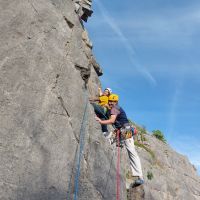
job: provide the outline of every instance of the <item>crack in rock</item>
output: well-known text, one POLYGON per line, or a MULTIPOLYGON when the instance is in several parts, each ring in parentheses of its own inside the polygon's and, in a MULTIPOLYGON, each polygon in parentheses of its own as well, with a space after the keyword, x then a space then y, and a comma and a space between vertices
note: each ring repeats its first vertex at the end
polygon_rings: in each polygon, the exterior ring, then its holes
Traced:
POLYGON ((66 106, 65 106, 63 98, 60 96, 56 97, 58 98, 62 107, 66 113, 69 119, 69 123, 73 131, 73 134, 77 142, 78 144, 79 142, 79 140, 74 131, 73 125, 70 119, 70 115, 68 111, 67 110, 66 106))
POLYGON ((69 19, 68 20, 66 16, 63 16, 63 17, 70 29, 71 29, 75 26, 74 25, 69 19))
POLYGON ((80 71, 81 76, 82 78, 85 82, 86 85, 88 81, 90 76, 91 70, 91 65, 88 66, 88 68, 85 68, 79 65, 80 64, 75 64, 75 68, 80 71))
POLYGON ((66 113, 69 118, 70 118, 70 115, 68 111, 67 110, 66 106, 64 104, 63 98, 60 96, 58 96, 58 98, 60 101, 61 106, 62 106, 66 113))
POLYGON ((56 76, 56 81, 55 79, 54 86, 53 85, 52 90, 56 88, 57 87, 58 79, 60 75, 58 73, 56 76))

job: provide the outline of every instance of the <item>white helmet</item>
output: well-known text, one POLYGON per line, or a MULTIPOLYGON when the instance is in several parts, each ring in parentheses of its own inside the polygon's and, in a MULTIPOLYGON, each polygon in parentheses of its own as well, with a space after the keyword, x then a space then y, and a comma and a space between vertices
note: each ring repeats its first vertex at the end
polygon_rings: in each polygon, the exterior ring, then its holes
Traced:
POLYGON ((108 90, 111 95, 112 91, 111 88, 107 88, 104 90, 108 90))

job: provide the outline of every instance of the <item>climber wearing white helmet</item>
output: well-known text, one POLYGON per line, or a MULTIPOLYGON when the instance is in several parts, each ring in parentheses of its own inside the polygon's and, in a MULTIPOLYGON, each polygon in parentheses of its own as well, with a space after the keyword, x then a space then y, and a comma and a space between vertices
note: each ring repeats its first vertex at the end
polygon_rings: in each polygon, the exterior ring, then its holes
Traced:
MULTIPOLYGON (((109 108, 108 101, 108 99, 112 92, 111 88, 105 88, 103 92, 102 92, 101 88, 98 88, 98 91, 99 95, 97 99, 97 97, 95 98, 90 98, 90 102, 91 102, 94 108, 94 110, 97 116, 102 119, 108 119, 108 115, 107 112, 109 108)), ((107 125, 102 125, 102 131, 105 136, 108 132, 107 125)))
POLYGON ((113 93, 112 92, 111 88, 106 88, 104 91, 105 93, 106 89, 109 93, 109 95, 113 93))

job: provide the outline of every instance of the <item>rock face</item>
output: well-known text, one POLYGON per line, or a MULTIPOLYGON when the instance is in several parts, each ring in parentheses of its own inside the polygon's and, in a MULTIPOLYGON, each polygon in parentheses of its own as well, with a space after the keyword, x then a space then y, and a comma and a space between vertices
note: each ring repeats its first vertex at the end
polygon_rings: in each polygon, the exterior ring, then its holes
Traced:
POLYGON ((115 178, 115 171, 114 167, 109 173, 112 151, 102 136, 99 125, 95 122, 93 108, 89 105, 88 95, 94 95, 99 83, 98 74, 103 74, 92 54, 92 45, 88 38, 87 33, 75 12, 74 2, 70 0, 19 0, 0 0, 0 112, 0 154, 1 158, 0 167, 0 199, 5 200, 9 199, 32 200, 47 200, 71 199, 75 190, 74 186, 77 162, 79 153, 79 143, 84 144, 84 154, 81 160, 81 168, 78 194, 80 199, 102 199, 102 194, 110 199, 114 199, 115 189, 115 184, 108 187, 105 193, 105 186, 109 175, 109 185, 115 178), (86 104, 87 106, 85 121, 82 121, 86 104), (83 122, 82 137, 80 141, 80 131, 83 122))
MULTIPOLYGON (((91 199, 106 199, 111 200, 116 198, 116 159, 115 148, 110 146, 101 133, 100 127, 94 119, 93 109, 89 103, 88 97, 96 94, 97 88, 100 84, 98 77, 103 72, 92 54, 92 44, 84 27, 75 10, 75 2, 70 0, 0 0, 0 155, 1 159, 0 166, 0 200, 54 200, 73 199, 77 194, 78 200, 91 199), (80 174, 77 172, 80 166, 80 174)), ((200 199, 199 180, 194 169, 184 157, 177 154, 164 145, 149 137, 149 143, 156 152, 157 157, 156 162, 146 150, 138 148, 143 164, 146 185, 141 189, 137 188, 137 196, 132 195, 132 199, 139 195, 144 199, 200 199), (145 177, 150 169, 155 178, 149 180, 145 177), (138 191, 143 192, 141 196, 138 191)), ((120 190, 121 199, 126 199, 125 178, 125 166, 121 164, 121 186, 120 190)), ((124 154, 124 159, 128 158, 124 154)))
POLYGON ((128 193, 132 193, 132 199, 147 199, 158 200, 162 199, 169 200, 200 200, 200 178, 197 174, 195 167, 188 161, 187 157, 177 153, 173 150, 166 144, 152 136, 148 134, 145 134, 146 143, 140 145, 137 149, 141 159, 145 179, 145 183, 142 189, 134 189, 128 193), (138 192, 141 198, 134 198, 138 192))

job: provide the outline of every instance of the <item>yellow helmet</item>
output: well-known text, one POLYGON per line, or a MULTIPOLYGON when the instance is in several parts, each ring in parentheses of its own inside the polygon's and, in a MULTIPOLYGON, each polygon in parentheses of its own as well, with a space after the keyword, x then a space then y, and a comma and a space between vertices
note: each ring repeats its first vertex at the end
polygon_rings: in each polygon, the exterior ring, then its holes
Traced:
POLYGON ((115 94, 111 94, 108 99, 110 101, 118 101, 119 100, 119 96, 115 94))

